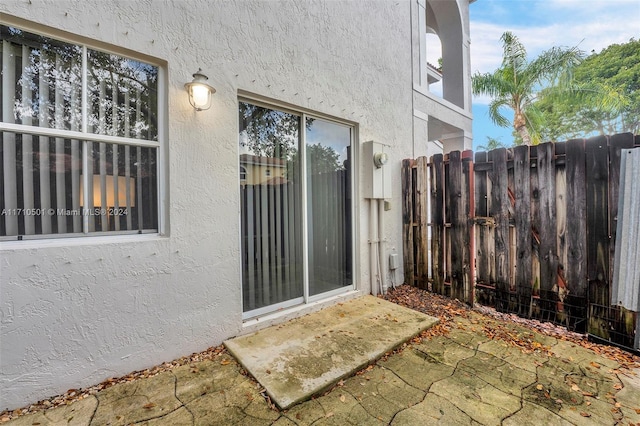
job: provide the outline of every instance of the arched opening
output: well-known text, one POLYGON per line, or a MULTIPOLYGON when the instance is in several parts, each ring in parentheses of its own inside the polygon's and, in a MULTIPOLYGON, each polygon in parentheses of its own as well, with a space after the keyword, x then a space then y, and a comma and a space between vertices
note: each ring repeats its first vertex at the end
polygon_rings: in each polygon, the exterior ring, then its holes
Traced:
POLYGON ((465 91, 467 86, 464 80, 465 73, 463 29, 461 15, 456 1, 428 1, 426 9, 427 41, 427 59, 431 61, 430 51, 437 52, 438 44, 435 40, 439 40, 441 49, 442 67, 441 71, 442 79, 442 98, 460 107, 465 109, 465 91))
POLYGON ((427 28, 426 41, 427 76, 427 80, 429 88, 429 92, 443 98, 442 66, 442 45, 439 36, 434 32, 430 32, 430 28, 427 28))

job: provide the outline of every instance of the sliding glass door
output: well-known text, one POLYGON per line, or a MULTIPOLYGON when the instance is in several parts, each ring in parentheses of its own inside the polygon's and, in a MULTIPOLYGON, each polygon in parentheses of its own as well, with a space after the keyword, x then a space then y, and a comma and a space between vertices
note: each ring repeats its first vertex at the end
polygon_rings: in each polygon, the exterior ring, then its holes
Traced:
POLYGON ((351 148, 354 135, 350 126, 292 111, 284 111, 249 101, 239 101, 239 166, 241 209, 243 309, 245 318, 249 318, 326 296, 352 288, 352 217, 351 148))

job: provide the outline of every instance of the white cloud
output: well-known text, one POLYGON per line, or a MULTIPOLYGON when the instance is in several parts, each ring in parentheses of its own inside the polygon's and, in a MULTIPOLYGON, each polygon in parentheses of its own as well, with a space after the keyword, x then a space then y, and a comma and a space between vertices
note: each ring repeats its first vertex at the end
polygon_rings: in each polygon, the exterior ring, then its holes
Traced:
MULTIPOLYGON (((470 7, 487 7, 483 12, 492 17, 490 22, 475 20, 472 13, 470 25, 471 37, 471 72, 491 72, 500 65, 502 58, 502 48, 499 37, 506 31, 510 31, 517 35, 526 48, 530 59, 534 58, 543 51, 555 46, 571 47, 576 46, 587 53, 592 51, 599 52, 604 48, 615 43, 627 43, 631 37, 640 38, 640 32, 638 22, 640 18, 640 0, 561 0, 527 1, 528 15, 515 18, 508 8, 514 4, 506 1, 493 1, 485 0, 470 7)), ((476 98, 475 102, 486 103, 488 99, 476 98)))

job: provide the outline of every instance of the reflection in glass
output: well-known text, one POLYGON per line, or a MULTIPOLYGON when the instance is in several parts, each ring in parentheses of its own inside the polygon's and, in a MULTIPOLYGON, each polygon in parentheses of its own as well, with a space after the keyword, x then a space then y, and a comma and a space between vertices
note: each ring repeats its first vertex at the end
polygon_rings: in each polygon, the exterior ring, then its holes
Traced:
POLYGON ((346 286, 352 285, 351 206, 350 153, 351 141, 351 128, 346 126, 318 119, 307 119, 306 130, 307 195, 309 287, 310 294, 315 295, 346 286))
POLYGON ((303 296, 302 233, 302 206, 300 194, 300 164, 297 153, 300 131, 300 117, 295 115, 240 102, 239 131, 240 150, 239 161, 243 179, 240 183, 241 203, 241 236, 243 299, 243 311, 250 311, 303 296))
POLYGON ((86 142, 89 150, 89 167, 94 171, 89 178, 88 201, 84 202, 84 178, 82 170, 82 141, 9 132, 0 132, 0 180, 3 190, 0 199, 0 210, 5 212, 0 219, 0 237, 79 233, 83 232, 83 219, 88 222, 89 232, 114 231, 136 231, 157 230, 157 148, 93 142, 86 142))
POLYGON ((302 129, 300 116, 255 105, 245 102, 239 102, 239 132, 240 152, 239 159, 241 203, 243 310, 247 312, 274 305, 295 299, 303 300, 305 275, 308 279, 308 295, 312 296, 351 286, 353 282, 352 277, 351 148, 352 128, 317 118, 306 118, 302 129), (301 182, 306 180, 306 195, 304 199, 301 182), (304 132, 305 145, 301 147, 301 132, 304 132), (301 152, 307 165, 303 172, 301 152), (306 231, 303 227, 304 213, 307 219, 306 231), (305 250, 303 233, 307 238, 305 250), (303 256, 307 251, 308 255, 305 263, 303 256))
MULTIPOLYGON (((82 68, 83 50, 81 46, 70 44, 0 24, 0 61, 3 87, 15 87, 10 93, 3 93, 1 121, 11 123, 67 130, 80 131, 82 127, 82 68)), ((157 103, 158 67, 117 55, 92 50, 88 50, 86 80, 90 107, 87 119, 88 131, 92 133, 157 141, 157 103)))
POLYGON ((88 56, 89 70, 88 89, 91 102, 91 108, 88 120, 89 127, 93 133, 152 140, 157 140, 157 88, 158 68, 144 63, 116 55, 90 50, 88 56))

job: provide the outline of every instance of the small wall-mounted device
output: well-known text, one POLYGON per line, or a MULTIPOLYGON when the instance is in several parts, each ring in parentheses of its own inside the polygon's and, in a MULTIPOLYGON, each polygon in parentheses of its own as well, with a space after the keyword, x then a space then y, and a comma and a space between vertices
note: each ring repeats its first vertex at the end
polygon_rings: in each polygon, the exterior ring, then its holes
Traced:
POLYGON ((383 166, 388 162, 388 156, 386 153, 382 152, 376 152, 375 154, 374 152, 373 160, 374 164, 377 168, 381 168, 383 166))
POLYGON ((372 141, 367 141, 363 143, 363 151, 362 164, 365 178, 363 183, 364 197, 371 199, 387 199, 391 198, 391 169, 385 165, 389 162, 388 147, 384 144, 372 141))
POLYGON ((396 270, 399 266, 399 259, 398 254, 394 253, 391 253, 389 256, 389 269, 392 270, 396 270))

